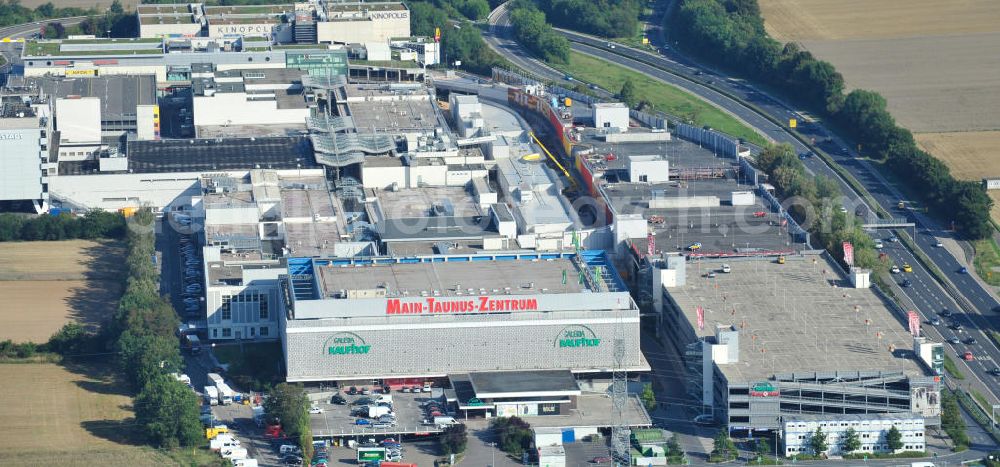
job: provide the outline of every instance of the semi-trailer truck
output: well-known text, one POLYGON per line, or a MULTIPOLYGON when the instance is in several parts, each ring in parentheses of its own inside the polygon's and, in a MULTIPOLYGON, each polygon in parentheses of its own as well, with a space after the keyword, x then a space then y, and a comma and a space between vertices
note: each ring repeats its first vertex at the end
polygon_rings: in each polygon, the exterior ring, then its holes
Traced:
POLYGON ((207 376, 208 381, 210 382, 212 386, 217 386, 220 384, 224 384, 224 380, 222 376, 216 373, 208 373, 207 376))
POLYGON ((220 405, 227 405, 232 404, 235 393, 228 385, 224 383, 216 384, 216 388, 218 392, 218 399, 220 405))
POLYGON ((204 397, 206 401, 210 405, 219 405, 219 392, 215 386, 206 386, 204 389, 204 397))

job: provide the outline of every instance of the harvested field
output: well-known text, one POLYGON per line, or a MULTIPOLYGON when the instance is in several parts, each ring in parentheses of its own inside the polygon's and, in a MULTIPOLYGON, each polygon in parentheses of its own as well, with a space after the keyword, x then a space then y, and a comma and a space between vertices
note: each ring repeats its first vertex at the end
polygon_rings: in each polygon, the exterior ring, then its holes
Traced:
MULTIPOLYGON (((110 6, 114 0, 61 0, 58 2, 53 2, 59 7, 70 7, 87 8, 96 7, 98 11, 102 11, 110 6)), ((35 8, 52 0, 21 0, 20 4, 29 8, 35 8)), ((136 6, 140 2, 137 0, 119 0, 126 11, 134 11, 136 6)))
POLYGON ((122 260, 125 247, 119 242, 74 240, 58 242, 22 242, 0 243, 0 262, 4 267, 0 274, 0 293, 5 305, 0 311, 0 340, 44 342, 65 323, 74 321, 93 326, 98 325, 114 311, 121 293, 122 260))
POLYGON ((873 89, 885 96, 891 111, 901 125, 915 132, 971 131, 1000 129, 1000 113, 993 111, 1000 102, 1000 62, 992 59, 1000 39, 1000 2, 989 0, 964 0, 952 3, 926 0, 884 0, 877 2, 850 0, 834 2, 822 0, 759 0, 768 32, 778 40, 798 42, 817 56, 834 64, 844 76, 849 88, 873 89))
POLYGON ((955 178, 978 181, 984 178, 1000 178, 1000 131, 982 131, 976 132, 927 133, 915 134, 915 138, 921 148, 933 154, 947 164, 955 178))
POLYGON ((0 465, 109 465, 132 466, 177 465, 170 459, 153 449, 129 444, 131 440, 121 438, 134 432, 130 399, 121 387, 112 380, 105 378, 102 367, 74 367, 69 369, 53 364, 0 364, 0 420, 4 420, 7 429, 0 439, 0 465))
POLYGON ((758 0, 770 35, 781 42, 815 40, 839 40, 891 38, 998 32, 997 20, 1000 16, 1000 4, 992 0, 964 0, 948 3, 937 0, 883 0, 876 2, 868 0, 758 0))
MULTIPOLYGON (((1000 131, 976 132, 926 133, 914 135, 920 147, 934 155, 946 163, 955 177, 961 179, 978 181, 984 178, 995 178, 1000 177, 1000 131)), ((988 192, 994 203, 991 215, 995 222, 1000 222, 1000 190, 994 190, 988 192)))

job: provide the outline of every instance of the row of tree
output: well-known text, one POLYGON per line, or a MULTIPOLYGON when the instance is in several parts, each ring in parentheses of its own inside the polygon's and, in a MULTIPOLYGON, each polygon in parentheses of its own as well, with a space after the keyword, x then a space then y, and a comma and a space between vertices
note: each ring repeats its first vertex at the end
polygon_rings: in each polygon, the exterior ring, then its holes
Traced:
POLYGON ((263 405, 269 424, 280 423, 286 436, 297 441, 303 452, 303 459, 312 459, 313 453, 312 436, 308 413, 309 401, 304 388, 299 384, 280 383, 269 391, 263 405))
POLYGON ((456 2, 441 0, 441 4, 448 4, 447 9, 438 6, 432 1, 415 1, 410 3, 411 23, 411 31, 414 35, 433 37, 436 31, 441 31, 442 61, 449 64, 460 62, 459 68, 482 75, 490 75, 494 66, 501 66, 505 63, 502 58, 490 49, 482 38, 480 31, 474 24, 467 20, 471 17, 478 16, 478 12, 468 12, 475 14, 467 16, 455 6, 456 2))
POLYGON ((57 7, 51 2, 44 3, 33 9, 21 5, 20 0, 0 0, 0 27, 28 23, 48 19, 96 14, 96 10, 92 8, 88 9, 72 7, 57 7))
POLYGON ((767 147, 757 158, 757 166, 768 175, 768 179, 782 199, 791 200, 788 211, 799 223, 811 233, 813 246, 822 247, 843 262, 843 242, 850 242, 854 249, 854 265, 877 271, 883 271, 886 265, 880 261, 872 238, 866 234, 853 215, 841 210, 843 197, 836 182, 828 177, 820 176, 808 176, 803 163, 795 152, 793 147, 786 143, 767 147))
POLYGON ((49 240, 120 238, 125 234, 125 220, 122 214, 97 210, 92 210, 80 216, 69 213, 62 213, 56 216, 46 215, 33 216, 11 213, 0 213, 0 241, 26 241, 49 240))
POLYGON ((153 227, 154 216, 150 210, 142 209, 133 216, 126 237, 128 252, 125 260, 127 267, 126 287, 112 321, 105 326, 124 377, 135 394, 134 403, 136 422, 151 444, 160 447, 195 446, 203 443, 202 427, 199 417, 199 402, 196 393, 169 374, 182 370, 183 364, 177 332, 179 320, 170 302, 159 294, 159 272, 152 259, 155 255, 153 227))
POLYGON ((873 91, 855 90, 845 96, 843 76, 829 63, 818 59, 794 43, 780 44, 766 33, 757 0, 682 0, 676 14, 672 15, 671 32, 674 38, 682 41, 688 49, 708 60, 778 89, 788 90, 789 96, 828 115, 848 130, 868 155, 884 160, 901 178, 919 183, 921 188, 915 191, 923 196, 929 207, 954 223, 957 230, 969 238, 984 238, 990 234, 989 210, 992 204, 984 189, 975 183, 955 180, 945 165, 918 148, 910 132, 897 126, 887 109, 884 98, 873 91))
POLYGON ((966 429, 966 424, 961 414, 961 410, 956 396, 949 391, 942 391, 941 398, 941 426, 951 439, 955 446, 955 450, 963 450, 969 447, 970 441, 966 429))
POLYGON ((568 63, 570 54, 570 46, 568 40, 552 28, 546 21, 546 15, 530 0, 514 0, 511 5, 510 17, 515 40, 535 55, 548 62, 559 63, 568 63))
POLYGON ((637 29, 644 2, 640 0, 533 0, 536 4, 545 14, 548 19, 556 26, 581 32, 606 37, 631 37, 637 29))

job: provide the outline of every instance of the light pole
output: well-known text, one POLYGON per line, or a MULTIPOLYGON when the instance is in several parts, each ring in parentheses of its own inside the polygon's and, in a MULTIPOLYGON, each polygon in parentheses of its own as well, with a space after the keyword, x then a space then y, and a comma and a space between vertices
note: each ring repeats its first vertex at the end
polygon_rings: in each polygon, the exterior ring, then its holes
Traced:
POLYGON ((490 467, 495 467, 495 453, 496 443, 494 442, 489 442, 491 443, 487 443, 492 447, 491 454, 491 462, 490 467))

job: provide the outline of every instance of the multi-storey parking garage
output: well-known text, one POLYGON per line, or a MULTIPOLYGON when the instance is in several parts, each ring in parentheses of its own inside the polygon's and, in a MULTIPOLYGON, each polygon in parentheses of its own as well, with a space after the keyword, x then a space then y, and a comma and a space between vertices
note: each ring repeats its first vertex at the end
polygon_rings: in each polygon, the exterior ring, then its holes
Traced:
MULTIPOLYGON (((806 254, 777 259, 764 257, 692 262, 667 261, 667 269, 662 270, 662 327, 685 356, 689 393, 700 401, 705 414, 727 423, 731 430, 779 430, 783 416, 805 414, 914 414, 924 417, 930 425, 936 424, 940 411, 940 379, 926 371, 911 349, 920 341, 908 334, 881 297, 869 288, 855 288, 826 255, 806 254)), ((853 283, 863 283, 864 278, 853 277, 853 283)), ((853 271, 863 277, 865 271, 853 271)))

